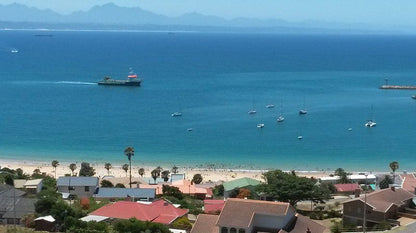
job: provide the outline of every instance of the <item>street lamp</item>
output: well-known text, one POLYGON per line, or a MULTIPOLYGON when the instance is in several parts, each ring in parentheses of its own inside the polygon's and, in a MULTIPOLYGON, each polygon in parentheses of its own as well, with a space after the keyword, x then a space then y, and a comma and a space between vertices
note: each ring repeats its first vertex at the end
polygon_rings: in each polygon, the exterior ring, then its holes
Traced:
POLYGON ((363 175, 365 176, 365 183, 364 198, 364 206, 363 221, 363 233, 366 233, 366 215, 367 199, 367 194, 366 196, 367 188, 367 178, 368 174, 363 175))

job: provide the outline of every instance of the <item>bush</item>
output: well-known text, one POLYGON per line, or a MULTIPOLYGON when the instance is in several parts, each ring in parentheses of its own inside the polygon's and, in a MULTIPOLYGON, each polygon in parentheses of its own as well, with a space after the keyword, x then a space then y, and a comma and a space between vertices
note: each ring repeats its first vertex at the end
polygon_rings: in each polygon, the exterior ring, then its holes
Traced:
POLYGON ((180 218, 176 220, 172 223, 172 227, 177 229, 190 230, 192 229, 192 225, 188 219, 189 218, 183 217, 180 218))
POLYGON ((91 167, 89 163, 83 162, 81 164, 81 168, 79 172, 79 176, 94 176, 95 174, 95 169, 92 167, 91 167))
POLYGON ((214 196, 218 197, 219 195, 220 197, 224 196, 224 187, 221 183, 221 185, 217 185, 213 188, 213 192, 214 196))
POLYGON ((107 180, 102 180, 100 183, 101 187, 114 187, 113 183, 107 180))
POLYGON ((125 185, 120 183, 117 183, 115 186, 115 188, 125 188, 125 185))
POLYGON ((196 184, 200 184, 202 182, 203 178, 201 174, 195 174, 193 177, 192 182, 196 184))
POLYGON ((113 227, 116 232, 125 233, 140 233, 144 232, 161 233, 170 233, 169 229, 167 226, 157 223, 140 221, 134 218, 132 218, 128 220, 121 220, 117 222, 113 225, 113 227))

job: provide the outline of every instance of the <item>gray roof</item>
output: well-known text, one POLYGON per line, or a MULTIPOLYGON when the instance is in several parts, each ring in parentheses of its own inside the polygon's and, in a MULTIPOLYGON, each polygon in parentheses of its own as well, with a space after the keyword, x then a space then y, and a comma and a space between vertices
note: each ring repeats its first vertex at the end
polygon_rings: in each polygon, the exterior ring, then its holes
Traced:
POLYGON ((97 186, 98 188, 98 177, 76 177, 67 176, 63 177, 59 177, 57 181, 57 186, 97 186))
POLYGON ((35 207, 34 205, 37 200, 38 199, 30 198, 22 198, 20 197, 16 199, 15 212, 13 209, 13 202, 12 200, 7 211, 3 216, 3 218, 14 218, 14 215, 15 217, 20 219, 21 218, 25 215, 35 213, 35 207))
POLYGON ((97 198, 124 198, 130 196, 130 197, 139 198, 151 198, 151 199, 155 198, 155 189, 141 188, 100 188, 99 187, 98 192, 95 196, 97 198))

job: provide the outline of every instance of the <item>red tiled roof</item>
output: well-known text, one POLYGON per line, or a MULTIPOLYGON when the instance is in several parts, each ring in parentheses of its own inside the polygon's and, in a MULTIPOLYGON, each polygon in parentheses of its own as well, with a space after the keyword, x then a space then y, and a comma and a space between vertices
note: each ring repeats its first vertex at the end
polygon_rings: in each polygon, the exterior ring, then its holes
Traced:
POLYGON ((104 216, 105 217, 120 219, 126 219, 135 218, 142 221, 147 221, 156 222, 164 224, 169 224, 179 217, 183 216, 188 213, 188 209, 180 209, 175 207, 170 203, 162 199, 160 199, 150 204, 145 204, 125 201, 121 201, 114 203, 109 204, 102 207, 94 211, 90 215, 104 216))
POLYGON ((415 193, 416 183, 416 179, 414 175, 412 174, 407 174, 405 175, 400 175, 403 181, 402 186, 402 188, 412 193, 415 193))
POLYGON ((207 213, 212 213, 219 212, 223 209, 225 201, 223 200, 204 200, 204 212, 207 213))
POLYGON ((358 189, 362 190, 361 189, 360 186, 356 183, 351 183, 347 184, 334 184, 335 188, 336 186, 337 192, 353 192, 358 189))

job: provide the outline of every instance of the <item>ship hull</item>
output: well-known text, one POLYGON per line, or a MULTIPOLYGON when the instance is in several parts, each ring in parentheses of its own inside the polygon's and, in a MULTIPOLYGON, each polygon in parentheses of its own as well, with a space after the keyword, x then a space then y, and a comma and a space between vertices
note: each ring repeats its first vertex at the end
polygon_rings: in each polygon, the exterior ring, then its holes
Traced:
POLYGON ((128 81, 116 80, 112 80, 110 81, 101 81, 96 84, 100 85, 115 86, 139 86, 141 85, 141 81, 128 81))

